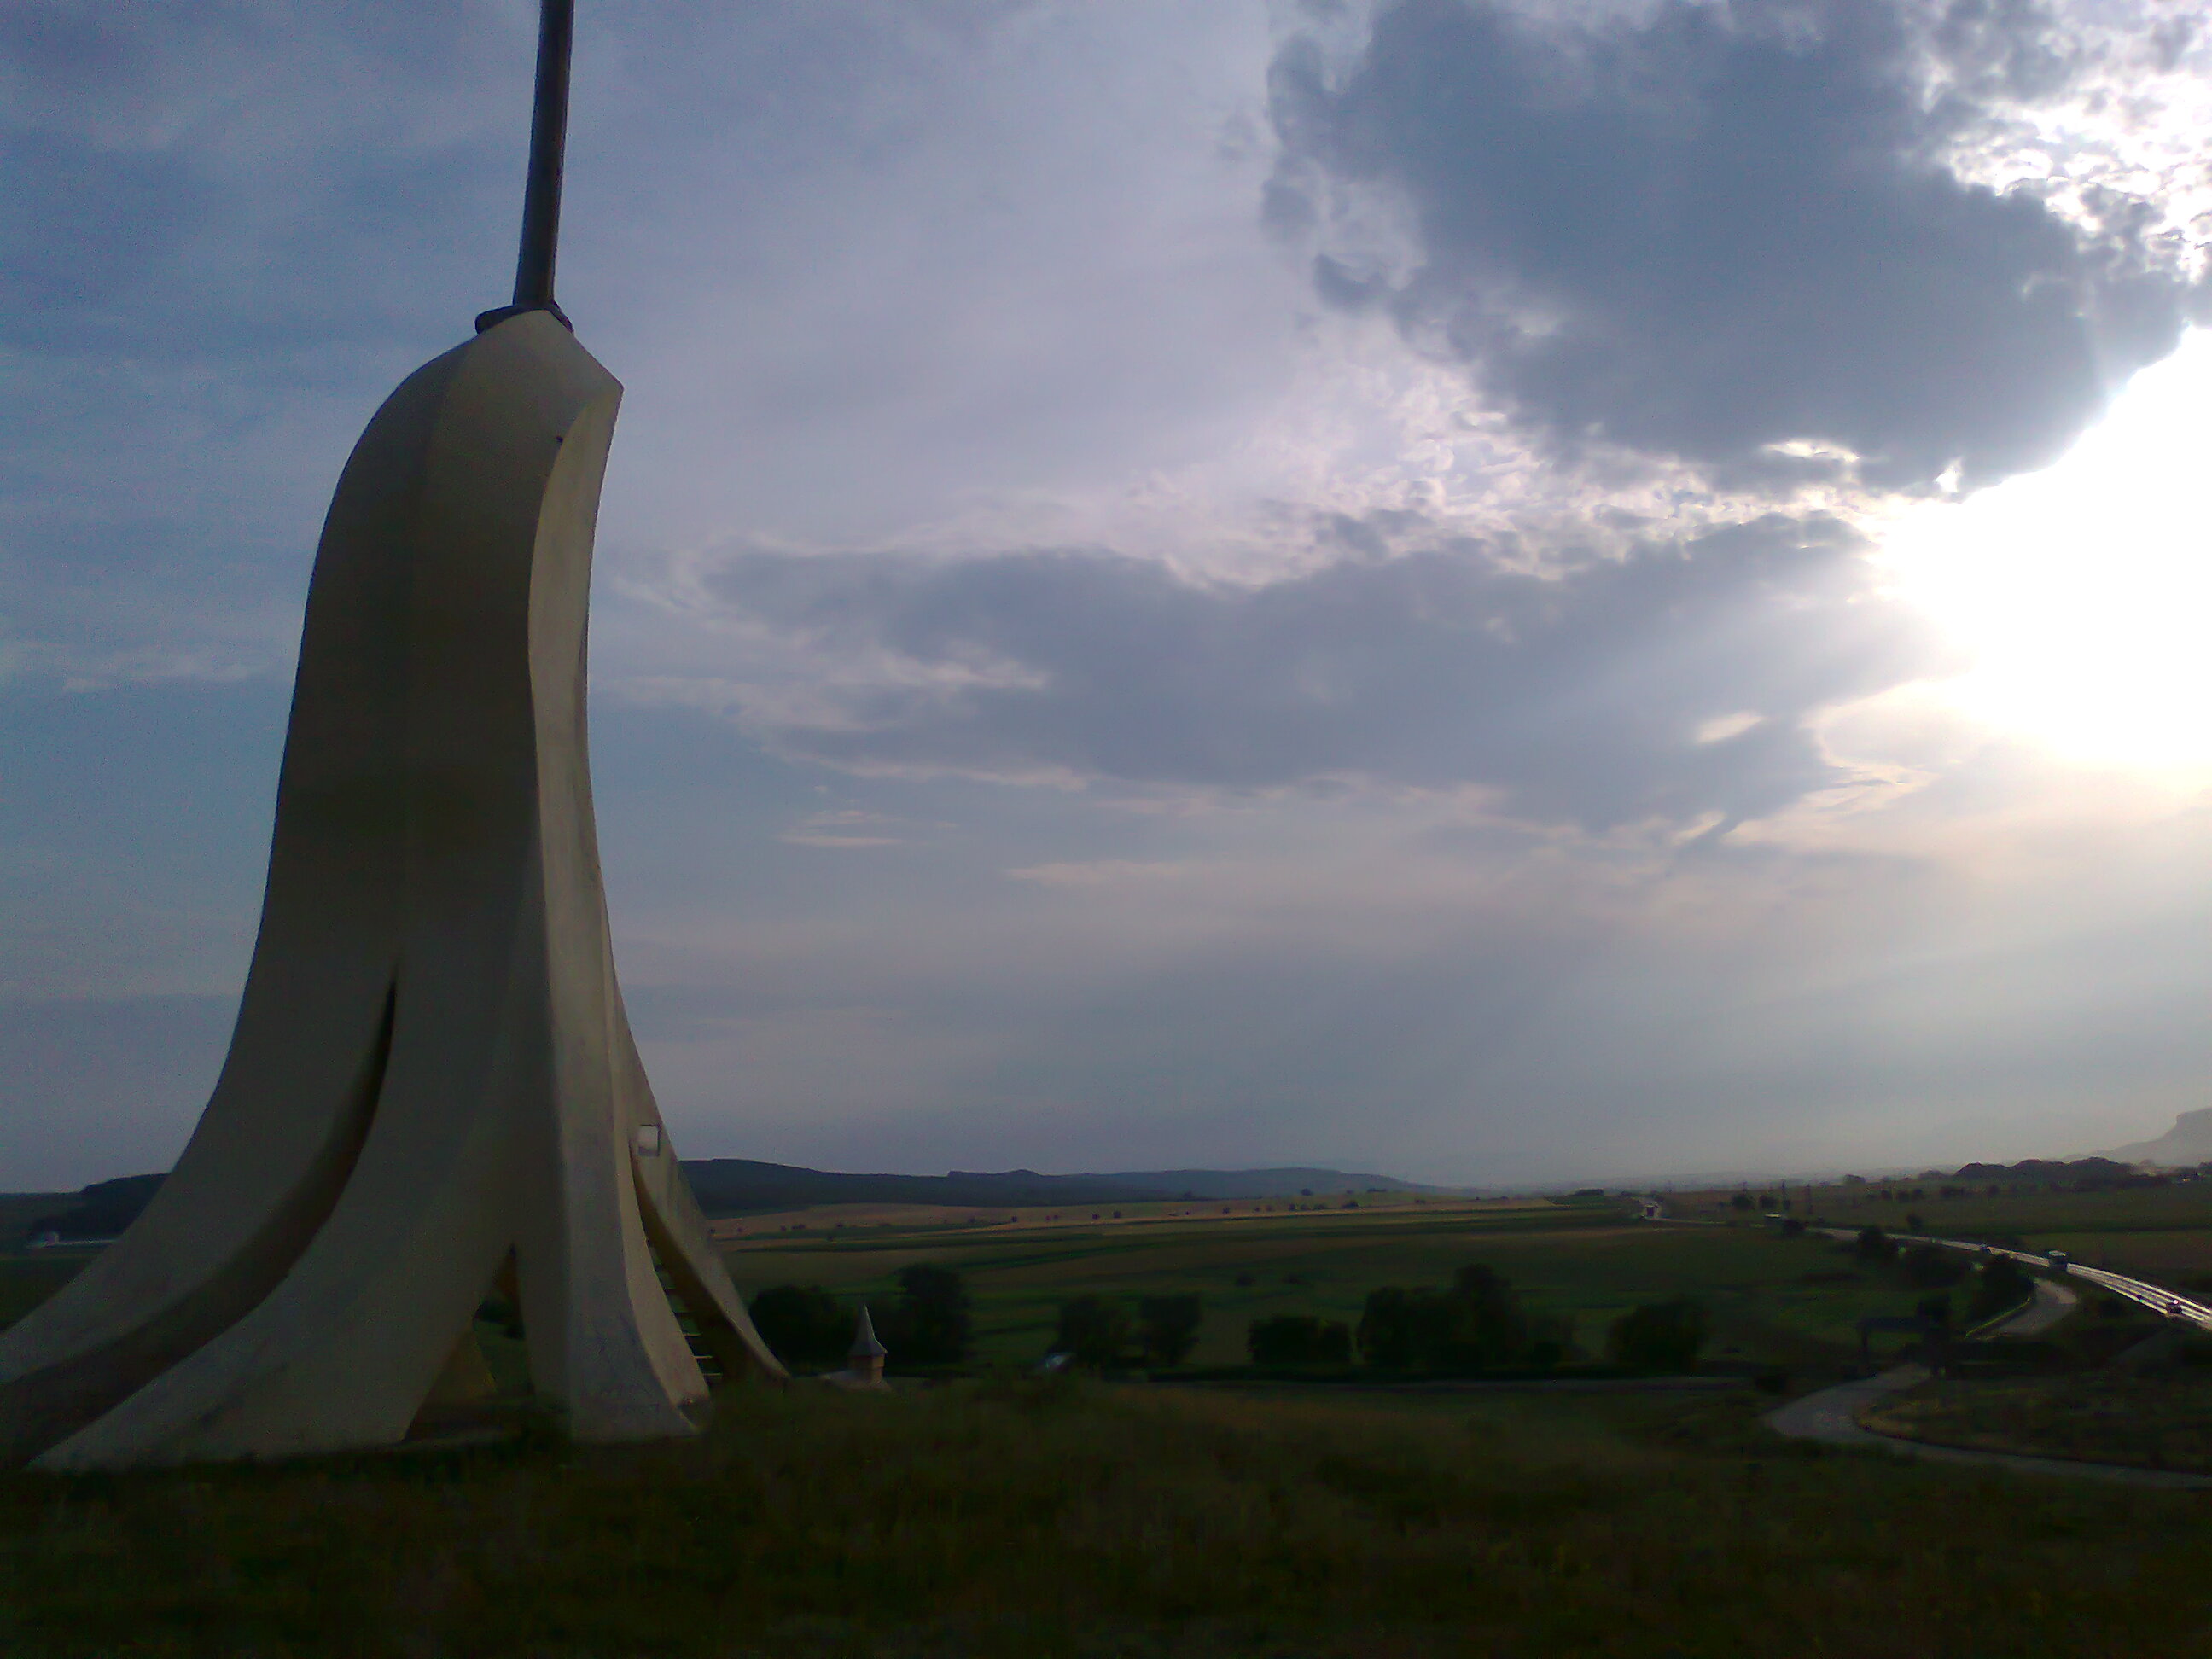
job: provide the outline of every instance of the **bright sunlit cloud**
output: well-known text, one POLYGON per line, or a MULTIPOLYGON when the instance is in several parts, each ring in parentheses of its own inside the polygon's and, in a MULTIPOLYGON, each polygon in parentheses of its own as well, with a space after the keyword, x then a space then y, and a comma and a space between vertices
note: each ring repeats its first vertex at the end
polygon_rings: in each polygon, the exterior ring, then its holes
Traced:
POLYGON ((2002 732, 2036 742, 2069 760, 2181 772, 2212 768, 2212 332, 2192 331, 2172 356, 2136 375, 2102 421, 2054 465, 1952 503, 1932 503, 1905 514, 1884 535, 1884 560, 1900 593, 1929 614, 1972 660, 1972 668, 1941 689, 1961 711, 2002 732))

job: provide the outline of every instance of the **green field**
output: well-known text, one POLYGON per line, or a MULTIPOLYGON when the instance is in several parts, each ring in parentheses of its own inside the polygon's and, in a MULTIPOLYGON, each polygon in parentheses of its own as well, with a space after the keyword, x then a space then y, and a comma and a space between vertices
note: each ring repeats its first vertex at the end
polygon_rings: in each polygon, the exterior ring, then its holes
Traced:
MULTIPOLYGON (((1862 1271, 1829 1240, 1779 1237, 1771 1228, 1658 1226, 1631 1218, 1621 1204, 1537 1205, 1524 1209, 1382 1207, 1219 1218, 1168 1216, 1144 1223, 1009 1230, 968 1227, 780 1235, 725 1249, 732 1276, 747 1296, 786 1282, 823 1285, 848 1300, 890 1301, 896 1272, 915 1262, 942 1263, 962 1272, 975 1304, 975 1362, 985 1369, 1024 1369, 1049 1351, 1061 1302, 1087 1293, 1125 1297, 1196 1291, 1205 1313, 1192 1367, 1243 1365, 1249 1322, 1279 1313, 1313 1315, 1356 1325, 1367 1292, 1382 1285, 1441 1285, 1462 1266, 1479 1262, 1504 1275, 1534 1313, 1570 1317, 1583 1358, 1599 1355, 1609 1324, 1632 1306, 1689 1295, 1712 1312, 1712 1359, 1816 1370, 1844 1365, 1856 1356, 1856 1322, 1866 1315, 1909 1313, 1920 1295, 1887 1274, 1862 1271)), ((76 1251, 0 1258, 0 1324, 18 1316, 84 1259, 76 1251)))
POLYGON ((1617 1203, 1444 1214, 1388 1208, 1325 1217, 1285 1216, 995 1235, 927 1233, 742 1243, 725 1253, 733 1276, 748 1295, 783 1282, 821 1285, 850 1298, 888 1299, 897 1269, 923 1261, 959 1268, 975 1301, 978 1358, 999 1365, 1031 1364, 1049 1349, 1060 1302, 1087 1292, 1129 1297, 1195 1291, 1206 1310, 1193 1365, 1243 1364, 1249 1322, 1273 1314, 1309 1314, 1356 1324, 1367 1291, 1383 1285, 1439 1285, 1461 1266, 1480 1262, 1504 1274, 1534 1312, 1571 1316, 1581 1348, 1595 1354, 1610 1322, 1632 1306, 1688 1294, 1706 1303, 1714 1315, 1714 1358, 1789 1365, 1835 1365, 1856 1353, 1856 1322, 1864 1315, 1909 1313, 1918 1296, 1881 1275, 1858 1273, 1828 1241, 1779 1238, 1771 1230, 1656 1226, 1635 1220, 1617 1203))

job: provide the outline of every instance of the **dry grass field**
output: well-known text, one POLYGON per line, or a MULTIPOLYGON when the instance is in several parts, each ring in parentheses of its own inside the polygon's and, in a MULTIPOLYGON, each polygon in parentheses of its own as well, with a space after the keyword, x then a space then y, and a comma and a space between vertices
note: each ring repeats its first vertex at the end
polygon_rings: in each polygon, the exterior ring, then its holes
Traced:
POLYGON ((784 1236, 939 1232, 980 1229, 1029 1231, 1101 1227, 1120 1228, 1199 1220, 1248 1219, 1294 1214, 1320 1216, 1346 1213, 1347 1198, 1357 1211, 1418 1211, 1426 1215, 1547 1211, 1556 1206, 1544 1199, 1462 1200, 1424 1198, 1401 1193, 1349 1193, 1265 1200, 1177 1200, 1107 1206, 1005 1207, 878 1203, 836 1204, 711 1218, 710 1234, 720 1241, 760 1240, 784 1236))

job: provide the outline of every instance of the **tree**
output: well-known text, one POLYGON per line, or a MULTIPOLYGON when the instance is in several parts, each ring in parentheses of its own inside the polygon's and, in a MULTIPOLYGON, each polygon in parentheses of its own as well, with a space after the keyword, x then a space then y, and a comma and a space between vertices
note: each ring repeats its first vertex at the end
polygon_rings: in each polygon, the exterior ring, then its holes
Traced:
POLYGON ((1459 1269, 1444 1302, 1444 1327, 1438 1346, 1437 1358, 1447 1369, 1473 1369, 1489 1364, 1508 1364, 1526 1358, 1534 1333, 1508 1280, 1488 1267, 1474 1263, 1459 1269))
POLYGON ((1899 1263, 1899 1271, 1907 1284, 1918 1288, 1935 1289, 1954 1285, 1966 1276, 1969 1268, 1959 1252, 1932 1244, 1923 1243, 1904 1253, 1899 1263))
POLYGON ((752 1298, 748 1308, 757 1330, 773 1352, 788 1364, 829 1364, 842 1360, 851 1348, 857 1316, 823 1287, 787 1284, 763 1290, 752 1298))
POLYGON ((1730 1200, 1731 1206, 1736 1210, 1748 1212, 1754 1208, 1754 1202, 1751 1195, 1747 1192, 1738 1191, 1730 1200))
POLYGON ((1375 1289, 1368 1294, 1356 1332, 1357 1347, 1364 1364, 1379 1369, 1405 1370, 1415 1369, 1415 1320, 1413 1297, 1431 1294, 1394 1286, 1375 1289))
POLYGON ((1179 1364, 1188 1355, 1194 1343, 1202 1316, 1201 1299, 1197 1293, 1141 1297, 1138 1308, 1139 1341, 1149 1363, 1161 1367, 1179 1364))
POLYGON ((1076 1297, 1060 1304, 1054 1349, 1069 1354, 1076 1364, 1091 1369, 1104 1370, 1120 1364, 1129 1345, 1131 1323, 1127 1309, 1116 1299, 1093 1294, 1076 1297))
POLYGON ((1616 1320, 1607 1334, 1607 1352, 1613 1363, 1629 1369, 1659 1371, 1686 1370, 1693 1367, 1708 1335, 1709 1316, 1705 1306, 1692 1298, 1680 1297, 1668 1302, 1638 1306, 1616 1320))
POLYGON ((1969 1304, 1969 1318, 1978 1322, 2018 1305, 2033 1293, 2033 1282, 2017 1261, 2007 1255, 1990 1255, 1981 1262, 1969 1304))
POLYGON ((958 1271, 928 1263, 911 1265, 896 1274, 900 1299, 878 1318, 879 1334, 894 1361, 920 1364, 957 1364, 965 1358, 969 1343, 971 1322, 969 1299, 958 1271))

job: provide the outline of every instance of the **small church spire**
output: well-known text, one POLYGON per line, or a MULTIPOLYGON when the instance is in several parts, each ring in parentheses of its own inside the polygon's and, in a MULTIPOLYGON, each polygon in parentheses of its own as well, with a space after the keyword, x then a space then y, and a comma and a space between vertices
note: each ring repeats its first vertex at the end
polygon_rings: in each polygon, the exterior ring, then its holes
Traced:
POLYGON ((882 1387, 884 1358, 887 1351, 876 1334, 869 1309, 864 1303, 860 1310, 854 1342, 848 1354, 848 1374, 859 1386, 882 1387))

